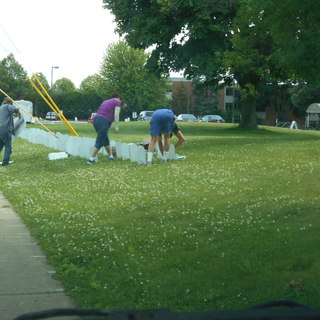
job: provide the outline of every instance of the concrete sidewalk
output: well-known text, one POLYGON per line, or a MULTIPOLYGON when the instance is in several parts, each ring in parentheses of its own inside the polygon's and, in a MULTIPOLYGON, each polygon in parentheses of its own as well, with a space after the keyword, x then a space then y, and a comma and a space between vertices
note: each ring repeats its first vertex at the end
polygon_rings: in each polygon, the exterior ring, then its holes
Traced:
POLYGON ((70 308, 74 307, 72 300, 65 294, 60 282, 51 277, 55 272, 53 268, 46 263, 46 258, 34 238, 32 238, 27 228, 0 191, 0 320, 11 320, 20 315, 31 312, 57 308, 70 308))

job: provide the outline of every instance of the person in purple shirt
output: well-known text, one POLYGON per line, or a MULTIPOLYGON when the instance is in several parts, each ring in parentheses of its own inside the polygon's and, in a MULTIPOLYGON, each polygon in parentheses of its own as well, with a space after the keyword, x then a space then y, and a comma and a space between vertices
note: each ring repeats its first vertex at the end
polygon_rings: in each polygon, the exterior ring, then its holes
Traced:
POLYGON ((92 164, 96 162, 96 157, 101 148, 104 147, 108 154, 110 160, 113 160, 113 156, 108 135, 108 131, 114 121, 115 123, 115 131, 118 132, 119 130, 119 121, 120 107, 122 107, 123 103, 119 93, 113 93, 112 98, 102 102, 93 120, 93 125, 97 133, 97 137, 91 156, 87 161, 88 164, 92 164))

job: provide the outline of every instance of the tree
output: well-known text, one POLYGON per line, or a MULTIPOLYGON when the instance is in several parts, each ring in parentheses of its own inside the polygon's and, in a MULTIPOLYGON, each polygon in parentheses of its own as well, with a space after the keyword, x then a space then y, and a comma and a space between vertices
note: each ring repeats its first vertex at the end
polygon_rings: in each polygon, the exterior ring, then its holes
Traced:
MULTIPOLYGON (((318 38, 320 13, 317 2, 312 0, 304 1, 290 0, 280 1, 244 0, 233 22, 234 35, 231 39, 232 49, 225 52, 225 65, 229 66, 231 71, 239 83, 245 98, 251 100, 252 110, 246 108, 247 114, 242 113, 242 121, 251 121, 249 116, 253 114, 253 101, 258 94, 259 86, 261 82, 272 84, 275 89, 273 102, 282 108, 281 112, 291 107, 286 95, 288 86, 283 84, 295 81, 306 81, 310 83, 319 83, 320 77, 320 68, 318 63, 320 56, 320 42, 318 38)), ((248 123, 242 123, 245 127, 248 123)))
POLYGON ((127 115, 130 115, 134 111, 138 112, 142 110, 152 110, 166 105, 166 101, 165 94, 166 90, 165 79, 159 79, 153 74, 147 70, 145 66, 148 56, 143 50, 131 48, 125 41, 120 42, 109 45, 100 68, 99 77, 99 94, 104 98, 109 98, 113 92, 117 91, 123 96, 126 106, 127 115))
POLYGON ((292 103, 296 109, 296 113, 299 115, 304 115, 306 114, 306 110, 310 104, 315 103, 319 103, 320 101, 320 85, 312 85, 304 83, 300 83, 299 85, 293 86, 290 90, 290 94, 292 103))
POLYGON ((92 112, 96 112, 98 108, 102 101, 101 97, 96 94, 96 93, 88 91, 79 90, 75 90, 68 93, 64 92, 56 93, 53 96, 54 100, 59 108, 61 111, 62 109, 66 118, 73 119, 75 116, 79 119, 88 119, 92 112))
MULTIPOLYGON (((260 7, 256 8, 261 12, 260 18, 264 25, 264 29, 269 32, 274 44, 274 49, 270 57, 273 64, 277 64, 279 69, 291 80, 302 81, 311 84, 319 84, 320 78, 320 67, 319 63, 320 55, 320 40, 319 36, 320 27, 319 23, 320 17, 319 2, 315 0, 307 0, 303 1, 295 0, 284 0, 282 1, 272 0, 260 1, 260 7)), ((255 1, 250 0, 251 4, 255 1)))
POLYGON ((70 93, 76 91, 76 88, 74 84, 70 79, 66 78, 61 78, 56 81, 53 86, 53 91, 57 93, 70 93))
POLYGON ((292 79, 319 79, 319 29, 319 18, 320 12, 317 1, 311 0, 304 1, 292 0, 284 0, 280 2, 276 0, 208 0, 198 1, 194 0, 184 1, 175 0, 139 1, 117 0, 103 0, 105 7, 113 12, 117 25, 117 32, 124 36, 130 45, 139 48, 155 47, 148 61, 149 66, 161 72, 167 72, 171 69, 176 71, 184 69, 186 77, 203 77, 207 83, 215 83, 223 79, 227 85, 232 78, 236 79, 241 89, 241 121, 240 126, 248 128, 256 128, 256 119, 255 115, 257 95, 260 82, 265 77, 280 81, 286 81, 292 79), (316 64, 315 72, 307 72, 316 64), (300 66, 296 63, 302 61, 300 66))
POLYGON ((288 117, 291 118, 293 114, 297 114, 297 113, 291 101, 290 95, 290 91, 292 87, 292 84, 288 82, 284 83, 280 83, 276 81, 268 81, 266 82, 264 78, 260 83, 258 90, 259 94, 257 98, 257 111, 265 111, 267 107, 271 107, 277 115, 277 120, 281 122, 288 121, 288 117))
POLYGON ((10 54, 0 62, 0 88, 10 95, 13 99, 17 100, 22 99, 28 100, 32 94, 32 90, 30 85, 27 80, 27 73, 19 63, 15 59, 13 54, 10 54))
POLYGON ((159 74, 167 74, 171 71, 179 71, 183 68, 186 76, 192 78, 204 78, 207 83, 217 83, 227 72, 223 64, 223 54, 231 45, 230 39, 231 35, 231 24, 236 12, 239 0, 224 0, 182 1, 168 0, 148 1, 104 0, 105 7, 111 10, 115 17, 118 33, 124 36, 131 46, 145 49, 153 46, 153 51, 148 59, 147 66, 159 74))
POLYGON ((96 74, 89 76, 82 81, 80 85, 80 90, 88 92, 88 91, 92 92, 96 92, 98 91, 99 81, 99 76, 96 74))
POLYGON ((195 104, 194 111, 196 115, 201 116, 208 114, 216 114, 218 113, 217 109, 218 99, 217 95, 218 87, 216 86, 214 87, 203 85, 199 79, 195 79, 193 83, 194 84, 193 95, 194 93, 195 104))

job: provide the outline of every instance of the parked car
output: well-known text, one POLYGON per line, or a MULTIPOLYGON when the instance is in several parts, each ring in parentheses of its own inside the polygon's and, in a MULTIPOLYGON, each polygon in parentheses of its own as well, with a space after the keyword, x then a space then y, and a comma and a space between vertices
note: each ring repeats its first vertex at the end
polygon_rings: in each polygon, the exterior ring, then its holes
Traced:
POLYGON ((46 120, 57 120, 58 118, 58 117, 55 112, 47 112, 46 117, 45 116, 46 120))
POLYGON ((206 115, 202 117, 202 121, 205 122, 210 122, 221 123, 225 123, 225 121, 221 116, 217 115, 206 115))
POLYGON ((138 115, 137 121, 150 121, 154 112, 155 111, 144 111, 140 112, 139 117, 138 115))
POLYGON ((197 118, 192 114, 181 114, 177 117, 176 121, 193 122, 197 121, 197 118))
POLYGON ((96 113, 91 113, 91 115, 88 119, 88 123, 93 123, 93 118, 95 117, 96 113))

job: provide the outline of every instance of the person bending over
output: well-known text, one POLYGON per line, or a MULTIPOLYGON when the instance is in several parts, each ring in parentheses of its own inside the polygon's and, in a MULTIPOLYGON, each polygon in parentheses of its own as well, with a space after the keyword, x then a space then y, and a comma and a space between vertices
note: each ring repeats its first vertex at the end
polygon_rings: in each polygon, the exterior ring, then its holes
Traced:
POLYGON ((151 165, 154 151, 155 144, 158 142, 158 138, 163 132, 164 140, 163 149, 162 162, 166 162, 170 145, 170 135, 173 129, 174 119, 174 115, 172 111, 168 109, 157 109, 153 114, 150 124, 151 124, 150 131, 151 137, 148 149, 147 160, 147 165, 151 165))
POLYGON ((113 156, 108 135, 108 131, 114 121, 115 123, 115 131, 118 132, 119 130, 119 119, 120 109, 123 105, 122 99, 118 93, 113 93, 112 98, 102 102, 93 120, 93 125, 97 133, 97 137, 93 149, 91 156, 87 161, 88 164, 92 164, 96 162, 95 158, 102 147, 105 147, 105 149, 108 154, 110 160, 113 160, 113 156))

